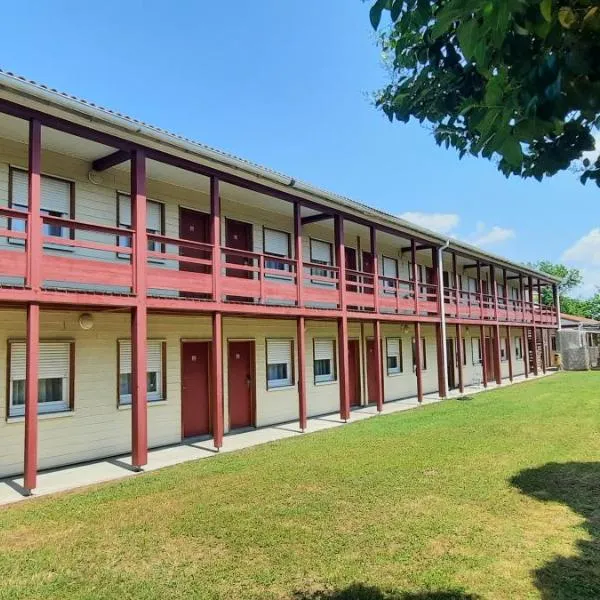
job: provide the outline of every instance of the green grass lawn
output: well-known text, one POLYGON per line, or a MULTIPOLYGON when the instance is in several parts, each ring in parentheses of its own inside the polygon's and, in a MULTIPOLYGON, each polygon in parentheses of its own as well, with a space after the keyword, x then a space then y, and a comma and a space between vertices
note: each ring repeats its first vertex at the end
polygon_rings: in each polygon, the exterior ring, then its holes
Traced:
POLYGON ((462 400, 447 402, 184 465, 79 492, 34 500, 0 510, 0 598, 155 599, 201 598, 220 599, 270 598, 304 600, 415 600, 491 598, 600 599, 600 373, 567 373, 462 400))

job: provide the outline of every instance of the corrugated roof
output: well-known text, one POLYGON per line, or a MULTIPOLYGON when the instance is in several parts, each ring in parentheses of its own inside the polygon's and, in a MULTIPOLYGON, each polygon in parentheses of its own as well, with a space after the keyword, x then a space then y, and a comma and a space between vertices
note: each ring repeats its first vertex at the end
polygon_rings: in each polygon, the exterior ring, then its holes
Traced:
MULTIPOLYGON (((448 237, 400 218, 394 215, 344 196, 322 189, 270 168, 174 133, 151 124, 146 123, 128 115, 96 104, 81 98, 0 68, 0 83, 18 93, 22 91, 19 86, 25 86, 28 93, 40 100, 48 102, 51 96, 59 105, 61 100, 70 103, 75 103, 79 109, 100 120, 104 117, 107 125, 113 125, 112 120, 116 119, 137 127, 140 134, 153 135, 158 143, 163 143, 165 138, 185 151, 193 150, 204 159, 213 160, 217 157, 236 168, 242 167, 258 176, 270 175, 288 182, 296 188, 357 210, 365 211, 373 216, 383 217, 392 224, 407 231, 436 240, 441 244, 450 241, 450 246, 457 250, 487 258, 492 261, 511 267, 515 270, 528 273, 549 281, 559 282, 560 279, 486 251, 455 238, 448 237)), ((58 106, 63 109, 68 107, 58 106)))

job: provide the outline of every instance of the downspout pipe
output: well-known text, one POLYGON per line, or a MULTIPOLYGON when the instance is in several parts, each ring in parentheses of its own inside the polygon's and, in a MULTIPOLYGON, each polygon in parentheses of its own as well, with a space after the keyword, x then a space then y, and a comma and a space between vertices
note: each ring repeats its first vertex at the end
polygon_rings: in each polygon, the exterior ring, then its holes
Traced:
POLYGON ((442 337, 442 344, 441 344, 443 368, 443 390, 440 390, 440 397, 448 397, 448 361, 446 340, 447 338, 446 317, 445 313, 444 298, 445 293, 443 281, 443 251, 448 248, 450 244, 450 240, 448 239, 443 246, 438 248, 438 286, 440 302, 441 329, 442 337))

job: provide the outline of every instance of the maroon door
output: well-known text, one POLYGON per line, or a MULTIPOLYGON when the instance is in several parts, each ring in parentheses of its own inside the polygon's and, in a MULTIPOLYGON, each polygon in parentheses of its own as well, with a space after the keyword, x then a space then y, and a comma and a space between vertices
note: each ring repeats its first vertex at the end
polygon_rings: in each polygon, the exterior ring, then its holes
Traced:
POLYGON ((360 346, 358 340, 349 340, 348 348, 349 362, 349 371, 348 375, 349 385, 349 402, 351 407, 360 406, 360 363, 359 358, 360 346))
MULTIPOLYGON (((230 219, 226 219, 226 245, 228 248, 251 252, 253 248, 252 231, 252 226, 251 224, 230 219)), ((248 256, 234 254, 227 254, 227 262, 231 264, 251 265, 252 259, 248 256)), ((250 279, 253 275, 251 271, 236 269, 227 269, 226 274, 229 277, 236 277, 250 279)))
POLYGON ((254 341, 240 341, 238 342, 229 342, 228 351, 228 394, 230 429, 254 426, 253 409, 254 387, 254 341))
POLYGON ((183 437, 193 437, 210 433, 209 390, 209 371, 210 342, 184 342, 182 347, 182 423, 183 437))
MULTIPOLYGON (((210 218, 208 214, 181 207, 180 208, 180 219, 179 234, 181 239, 186 240, 203 243, 210 243, 210 218)), ((183 247, 182 245, 179 252, 181 256, 209 260, 211 257, 211 252, 207 251, 183 247)), ((180 261, 179 266, 179 270, 188 272, 201 273, 210 273, 210 267, 207 265, 202 265, 180 261)), ((210 294, 187 292, 184 291, 180 293, 184 297, 205 298, 210 296, 210 294)))
POLYGON ((381 369, 381 365, 377 365, 375 353, 375 339, 367 339, 367 385, 368 403, 376 403, 377 395, 377 368, 381 369))
MULTIPOLYGON (((357 269, 357 261, 356 250, 353 248, 345 247, 345 266, 347 270, 356 271, 357 269)), ((348 282, 357 282, 357 276, 353 274, 347 274, 346 278, 348 282)), ((346 288, 348 291, 355 292, 357 291, 357 286, 348 284, 346 288)))
POLYGON ((487 381, 494 381, 495 379, 494 367, 495 363, 495 346, 492 338, 486 336, 485 340, 486 348, 486 373, 487 381))

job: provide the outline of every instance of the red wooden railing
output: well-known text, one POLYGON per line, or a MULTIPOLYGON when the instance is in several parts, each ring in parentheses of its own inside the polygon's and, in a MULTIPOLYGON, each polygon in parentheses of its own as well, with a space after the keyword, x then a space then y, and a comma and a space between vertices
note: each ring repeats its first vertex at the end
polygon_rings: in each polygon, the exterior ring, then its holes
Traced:
POLYGON ((0 276, 9 282, 20 286, 24 283, 26 275, 26 251, 28 223, 28 216, 26 212, 21 211, 9 208, 0 207, 0 237, 6 239, 6 242, 0 250, 0 276))

